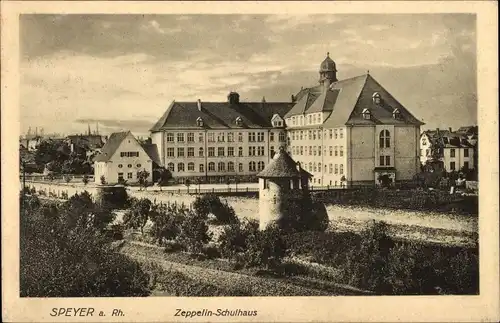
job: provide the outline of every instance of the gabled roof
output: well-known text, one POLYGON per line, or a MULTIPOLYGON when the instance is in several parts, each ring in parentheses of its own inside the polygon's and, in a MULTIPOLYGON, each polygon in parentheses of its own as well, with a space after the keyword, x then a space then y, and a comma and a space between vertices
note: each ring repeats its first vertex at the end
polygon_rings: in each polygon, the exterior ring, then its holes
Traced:
POLYGON ((284 149, 280 148, 280 150, 275 156, 271 162, 261 172, 257 174, 257 177, 264 178, 293 178, 312 177, 313 175, 302 169, 299 164, 296 163, 284 149))
POLYGON ((469 140, 466 134, 459 132, 454 132, 447 130, 443 130, 437 129, 435 130, 427 130, 422 133, 421 136, 426 135, 429 139, 430 143, 433 145, 437 144, 444 148, 470 148, 475 147, 469 140))
POLYGON ((125 131, 127 132, 120 132, 112 133, 109 137, 107 141, 102 148, 101 153, 94 157, 93 161, 98 162, 106 162, 110 160, 110 159, 119 147, 123 140, 132 132, 128 131, 125 131))
POLYGON ((386 90, 370 75, 366 74, 332 83, 328 89, 323 90, 322 86, 318 86, 306 89, 302 89, 297 95, 296 103, 292 109, 287 113, 286 117, 308 113, 321 112, 331 112, 326 118, 323 124, 324 127, 333 127, 346 125, 401 124, 407 124, 422 125, 423 123, 417 119, 407 110, 386 90), (382 101, 380 105, 374 105, 372 96, 376 91, 380 94, 382 101), (369 109, 372 116, 371 120, 367 120, 362 117, 362 110, 369 109), (392 114, 396 107, 400 113, 400 118, 395 119, 392 114))
POLYGON ((144 150, 153 162, 154 162, 158 165, 161 165, 160 157, 159 157, 157 145, 156 144, 152 144, 146 143, 148 144, 143 144, 141 145, 144 150))
POLYGON ((241 128, 255 128, 272 127, 271 119, 275 113, 283 117, 292 107, 292 102, 241 102, 237 103, 221 102, 201 102, 202 107, 200 112, 198 108, 198 102, 179 102, 173 101, 167 110, 154 126, 149 130, 153 132, 169 129, 199 129, 196 122, 197 118, 202 118, 204 128, 218 129, 241 128), (242 119, 242 126, 237 126, 235 121, 238 116, 242 119))

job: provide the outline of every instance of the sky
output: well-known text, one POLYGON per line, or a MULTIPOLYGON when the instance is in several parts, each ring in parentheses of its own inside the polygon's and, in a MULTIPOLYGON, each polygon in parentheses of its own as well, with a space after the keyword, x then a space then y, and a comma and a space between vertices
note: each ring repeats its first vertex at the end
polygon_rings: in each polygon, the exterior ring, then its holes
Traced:
POLYGON ((98 123, 100 133, 108 134, 114 131, 129 130, 144 136, 173 101, 225 101, 230 90, 238 92, 242 101, 287 101, 302 88, 317 85, 319 66, 328 52, 337 65, 337 76, 339 80, 369 73, 412 113, 426 124, 423 128, 452 128, 477 124, 476 37, 476 16, 471 14, 411 14, 267 15, 44 15, 20 15, 20 74, 21 132, 43 128, 45 133, 56 132, 67 134, 85 132, 90 124, 93 131, 98 123))

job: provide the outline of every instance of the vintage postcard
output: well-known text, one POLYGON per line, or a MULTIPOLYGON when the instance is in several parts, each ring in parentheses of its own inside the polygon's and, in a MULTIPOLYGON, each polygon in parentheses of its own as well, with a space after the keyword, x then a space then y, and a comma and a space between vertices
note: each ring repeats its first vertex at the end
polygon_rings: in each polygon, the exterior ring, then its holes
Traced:
POLYGON ((471 321, 492 322, 499 321, 498 102, 497 2, 362 2, 82 2, 2 1, 2 316, 6 322, 440 322, 471 321))

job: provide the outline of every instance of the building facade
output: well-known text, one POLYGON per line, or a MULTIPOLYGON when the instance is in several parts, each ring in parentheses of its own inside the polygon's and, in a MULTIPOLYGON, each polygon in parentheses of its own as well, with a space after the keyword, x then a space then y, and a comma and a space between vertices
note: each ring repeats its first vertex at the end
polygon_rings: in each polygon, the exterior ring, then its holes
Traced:
POLYGON ((420 169, 419 154, 419 141, 420 127, 423 123, 418 120, 369 74, 338 81, 336 74, 336 63, 328 56, 320 65, 319 85, 301 90, 296 96, 296 104, 285 116, 289 144, 288 149, 294 159, 302 164, 304 169, 314 175, 312 179, 313 185, 330 186, 381 184, 384 178, 391 182, 411 180, 420 169))
POLYGON ((420 127, 423 123, 417 119, 369 74, 338 81, 336 63, 328 56, 320 65, 319 85, 303 89, 292 97, 292 102, 263 102, 240 103, 238 93, 230 93, 227 102, 173 102, 164 114, 151 130, 152 141, 157 145, 162 165, 171 170, 174 178, 192 178, 205 179, 212 182, 224 182, 229 176, 244 180, 256 180, 255 175, 269 163, 273 155, 281 146, 285 147, 291 156, 307 171, 314 175, 310 184, 321 186, 341 186, 379 183, 385 178, 393 182, 410 180, 420 169, 419 147, 420 127))
POLYGON ((458 131, 455 132, 450 128, 446 130, 440 129, 423 131, 420 137, 420 162, 424 165, 433 159, 437 159, 442 162, 445 170, 449 172, 452 171, 459 171, 464 168, 470 170, 477 168, 477 134, 458 131))
POLYGON ((147 152, 136 139, 130 131, 126 132, 119 132, 111 134, 102 149, 101 153, 94 158, 94 175, 96 183, 101 183, 101 177, 104 176, 106 183, 111 184, 119 183, 122 179, 129 183, 137 183, 138 179, 137 172, 145 170, 150 174, 147 179, 151 184, 153 169, 153 160, 147 152))
POLYGON ((291 103, 248 102, 240 102, 238 93, 232 92, 228 95, 228 102, 173 102, 151 131, 152 144, 156 144, 161 164, 171 172, 173 176, 178 182, 182 182, 186 179, 203 182, 224 183, 229 180, 252 181, 256 180, 255 174, 263 170, 279 147, 286 145, 286 134, 283 116, 291 107, 291 103))

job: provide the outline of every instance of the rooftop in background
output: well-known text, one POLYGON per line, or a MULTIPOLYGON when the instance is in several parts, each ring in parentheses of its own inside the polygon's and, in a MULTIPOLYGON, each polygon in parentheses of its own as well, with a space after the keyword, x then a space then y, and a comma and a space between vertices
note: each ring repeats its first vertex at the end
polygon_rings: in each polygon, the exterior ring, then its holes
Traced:
POLYGON ((257 177, 264 178, 295 178, 312 177, 314 176, 301 168, 299 163, 295 162, 285 150, 280 146, 280 151, 275 155, 273 159, 261 172, 257 174, 257 177))
POLYGON ((446 129, 425 130, 421 135, 427 135, 432 144, 439 144, 446 148, 470 148, 475 146, 477 142, 477 127, 469 126, 471 127, 461 127, 456 131, 452 131, 452 128, 446 129))

